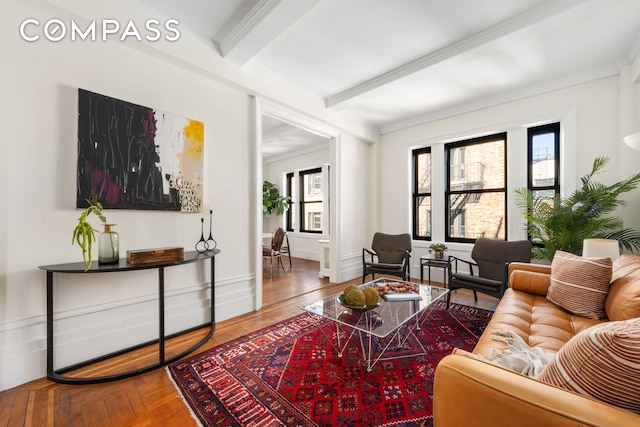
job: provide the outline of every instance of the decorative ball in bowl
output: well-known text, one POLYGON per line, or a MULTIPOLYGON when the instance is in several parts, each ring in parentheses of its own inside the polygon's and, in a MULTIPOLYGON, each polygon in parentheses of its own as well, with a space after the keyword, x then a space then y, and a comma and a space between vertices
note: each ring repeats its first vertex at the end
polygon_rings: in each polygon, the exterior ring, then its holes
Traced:
POLYGON ((377 291, 371 287, 360 288, 354 285, 349 285, 342 294, 337 296, 337 300, 343 307, 359 311, 367 311, 378 307, 382 304, 377 291))
POLYGON ((377 300, 379 301, 374 305, 373 306, 361 305, 350 305, 345 302, 343 294, 339 294, 341 295, 338 295, 337 300, 343 307, 354 310, 361 311, 365 311, 377 308, 381 305, 381 300, 377 300))

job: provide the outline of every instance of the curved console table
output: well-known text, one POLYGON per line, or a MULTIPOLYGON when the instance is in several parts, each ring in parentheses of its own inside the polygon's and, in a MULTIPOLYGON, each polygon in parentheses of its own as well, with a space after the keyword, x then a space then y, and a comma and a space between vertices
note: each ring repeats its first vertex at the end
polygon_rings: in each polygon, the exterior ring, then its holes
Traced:
POLYGON ((215 271, 215 255, 221 251, 216 249, 203 253, 199 253, 195 251, 185 252, 182 260, 133 265, 127 263, 126 258, 121 258, 117 264, 100 264, 95 261, 89 270, 85 272, 85 264, 81 262, 75 263, 40 266, 38 267, 47 272, 47 377, 53 381, 66 384, 93 384, 117 380, 134 376, 156 369, 179 359, 185 356, 201 346, 211 337, 215 329, 215 299, 214 295, 215 271), (159 327, 158 339, 131 347, 70 366, 58 369, 54 369, 54 342, 53 277, 54 273, 80 273, 84 274, 99 273, 113 273, 149 269, 158 269, 158 281, 159 327), (211 295, 210 322, 175 333, 169 336, 165 336, 165 315, 164 268, 210 259, 210 287, 211 295), (111 375, 96 377, 71 377, 63 375, 70 371, 102 361, 153 344, 158 344, 158 362, 148 366, 125 372, 111 375), (175 356, 169 358, 165 358, 165 340, 172 338, 203 327, 210 327, 207 335, 195 345, 175 356))

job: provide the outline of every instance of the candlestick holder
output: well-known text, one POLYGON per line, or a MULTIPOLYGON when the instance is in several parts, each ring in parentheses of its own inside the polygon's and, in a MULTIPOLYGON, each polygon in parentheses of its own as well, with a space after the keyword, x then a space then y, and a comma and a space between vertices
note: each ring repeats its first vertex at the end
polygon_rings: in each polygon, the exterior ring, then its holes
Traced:
POLYGON ((204 218, 201 218, 201 235, 200 240, 196 243, 195 248, 197 252, 202 253, 207 252, 209 248, 209 246, 207 242, 204 238, 204 218))
POLYGON ((215 239, 213 239, 212 234, 212 210, 209 211, 210 217, 210 231, 209 236, 206 242, 208 246, 208 250, 212 250, 216 249, 217 245, 217 243, 215 239))

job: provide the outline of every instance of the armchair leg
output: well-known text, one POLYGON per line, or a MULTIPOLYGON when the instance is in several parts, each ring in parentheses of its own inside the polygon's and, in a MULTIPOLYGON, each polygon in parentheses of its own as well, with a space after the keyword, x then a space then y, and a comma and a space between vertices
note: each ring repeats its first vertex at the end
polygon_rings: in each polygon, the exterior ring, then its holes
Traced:
POLYGON ((477 297, 477 293, 475 290, 473 291, 475 303, 476 302, 478 301, 477 297))
POLYGON ((448 310, 450 305, 451 291, 451 290, 447 293, 446 300, 446 309, 448 310))

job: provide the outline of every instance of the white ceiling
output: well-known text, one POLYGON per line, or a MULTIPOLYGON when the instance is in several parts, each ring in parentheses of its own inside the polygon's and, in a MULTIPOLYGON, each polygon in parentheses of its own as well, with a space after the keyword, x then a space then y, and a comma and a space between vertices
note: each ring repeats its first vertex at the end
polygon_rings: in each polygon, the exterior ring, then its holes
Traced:
POLYGON ((396 129, 615 74, 624 65, 634 60, 640 50, 640 0, 255 0, 130 0, 128 4, 178 19, 181 26, 215 42, 211 53, 323 99, 328 108, 351 113, 376 126, 382 133, 396 129))

